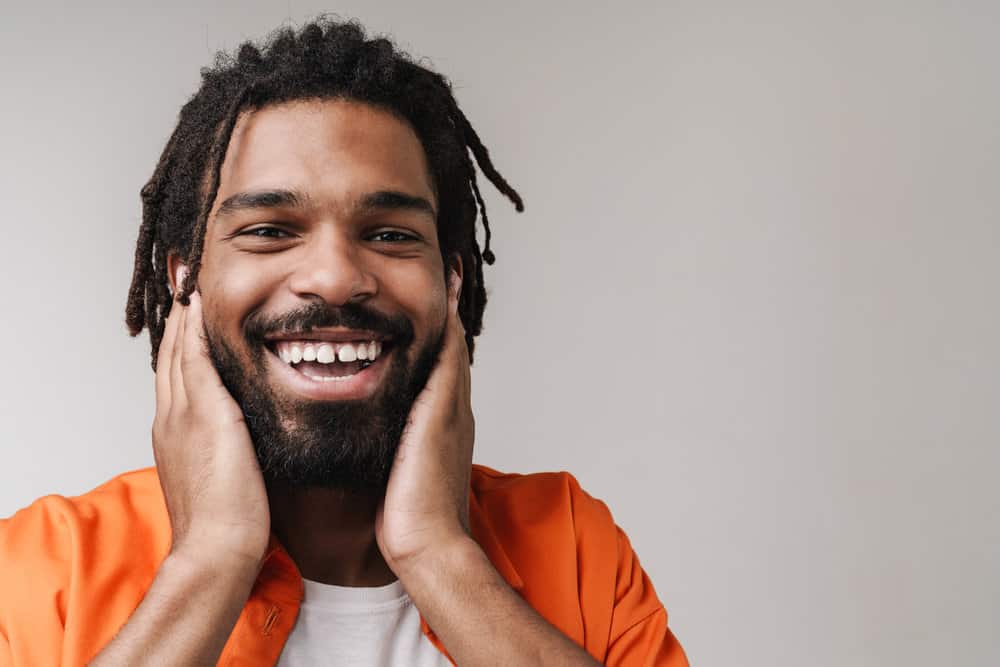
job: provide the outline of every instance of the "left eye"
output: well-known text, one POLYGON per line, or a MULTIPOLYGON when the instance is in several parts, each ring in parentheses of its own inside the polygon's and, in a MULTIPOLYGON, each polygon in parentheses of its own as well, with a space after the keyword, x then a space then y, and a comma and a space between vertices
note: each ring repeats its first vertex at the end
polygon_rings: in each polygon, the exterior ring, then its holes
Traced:
POLYGON ((280 229, 271 227, 259 227, 242 232, 241 235, 249 235, 258 238, 280 238, 278 234, 289 236, 288 233, 280 229))
POLYGON ((414 236, 398 231, 385 231, 374 234, 371 238, 378 240, 391 241, 406 241, 417 240, 414 236), (394 237, 392 238, 380 238, 378 237, 394 237))

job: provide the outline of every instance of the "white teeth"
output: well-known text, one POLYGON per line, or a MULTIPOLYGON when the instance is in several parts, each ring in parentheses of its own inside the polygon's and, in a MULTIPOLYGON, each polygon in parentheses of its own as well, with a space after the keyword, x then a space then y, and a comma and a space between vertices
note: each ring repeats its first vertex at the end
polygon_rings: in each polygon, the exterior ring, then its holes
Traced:
POLYGON ((308 341, 281 341, 276 344, 275 351, 278 357, 284 362, 290 364, 297 364, 302 361, 314 361, 325 364, 337 362, 353 362, 357 360, 372 362, 382 354, 382 345, 381 341, 372 340, 367 342, 351 343, 343 343, 308 341))
POLYGON ((340 347, 337 354, 339 361, 344 362, 354 362, 358 357, 354 346, 348 343, 340 347))
POLYGON ((325 364, 333 363, 336 359, 336 354, 332 345, 326 344, 320 344, 316 353, 316 361, 325 364))
POLYGON ((314 381, 323 382, 332 382, 345 381, 353 378, 355 374, 348 375, 342 376, 315 376, 304 372, 303 374, 307 377, 314 381))

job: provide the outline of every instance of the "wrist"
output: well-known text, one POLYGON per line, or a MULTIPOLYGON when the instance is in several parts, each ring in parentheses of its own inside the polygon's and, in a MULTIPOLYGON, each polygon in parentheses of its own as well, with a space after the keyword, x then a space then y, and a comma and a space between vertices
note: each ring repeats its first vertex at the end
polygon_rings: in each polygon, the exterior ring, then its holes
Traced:
POLYGON ((260 572, 266 550, 243 542, 205 539, 195 540, 189 539, 172 546, 167 558, 174 563, 176 567, 192 571, 211 572, 215 576, 221 576, 238 580, 248 580, 252 583, 260 572))
POLYGON ((439 581, 442 576, 458 572, 467 572, 483 565, 491 566, 490 561, 477 542, 470 536, 464 533, 448 539, 436 541, 433 546, 429 546, 402 559, 394 560, 390 565, 398 577, 404 581, 439 581))

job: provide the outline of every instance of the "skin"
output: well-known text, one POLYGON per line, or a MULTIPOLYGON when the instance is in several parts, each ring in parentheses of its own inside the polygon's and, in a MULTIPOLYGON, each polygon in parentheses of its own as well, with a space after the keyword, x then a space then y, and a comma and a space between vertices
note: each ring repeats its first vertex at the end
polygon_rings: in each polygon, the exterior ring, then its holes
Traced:
MULTIPOLYGON (((372 192, 390 190, 436 202, 422 147, 409 126, 390 114, 352 101, 299 102, 269 107, 241 119, 233 135, 209 225, 198 289, 186 307, 175 301, 159 351, 153 448, 173 531, 173 546, 144 600, 124 628, 91 664, 215 664, 259 571, 272 529, 280 538, 306 578, 343 585, 379 586, 398 578, 458 665, 589 665, 598 664, 542 618, 508 586, 468 532, 469 484, 474 438, 469 357, 457 308, 463 266, 455 260, 447 284, 432 214, 415 210, 360 210, 356 203, 372 192), (249 352, 239 324, 257 309, 277 315, 317 297, 335 306, 360 299, 384 313, 404 314, 414 326, 414 349, 443 334, 440 359, 412 408, 384 495, 348 495, 332 490, 266 487, 240 408, 226 390, 208 356, 202 336, 205 329, 222 338, 249 364, 249 352), (304 193, 305 205, 216 216, 217 209, 234 193, 278 188, 304 193), (278 219, 293 222, 295 240, 262 240, 233 234, 278 219), (418 240, 395 244, 376 232, 402 230, 418 240)), ((174 286, 182 279, 185 266, 173 256, 169 268, 174 286)))
MULTIPOLYGON (((402 314, 412 323, 416 337, 409 354, 442 332, 447 313, 448 293, 434 215, 420 210, 361 210, 358 204, 366 195, 381 191, 399 192, 437 204, 421 143, 409 126, 389 114, 359 103, 343 102, 299 102, 270 107, 243 118, 234 129, 207 233, 199 279, 206 326, 250 365, 250 353, 239 326, 255 309, 277 316, 317 297, 334 306, 356 301, 385 313, 402 314), (293 206, 243 208, 220 216, 218 210, 234 194, 283 189, 303 194, 305 201, 293 206), (411 242, 385 232, 400 232, 417 238, 411 242)), ((272 526, 307 579, 352 587, 384 585, 396 578, 375 543, 375 518, 381 497, 319 489, 292 489, 270 488, 269 498, 272 526)))

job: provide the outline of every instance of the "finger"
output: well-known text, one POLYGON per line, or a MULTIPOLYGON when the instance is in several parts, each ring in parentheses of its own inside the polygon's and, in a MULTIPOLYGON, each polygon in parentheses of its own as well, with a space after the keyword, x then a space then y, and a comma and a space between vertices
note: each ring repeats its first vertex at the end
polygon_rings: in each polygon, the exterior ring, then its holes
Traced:
POLYGON ((471 385, 471 375, 470 364, 466 339, 466 332, 461 317, 458 312, 458 307, 461 290, 462 282, 457 273, 453 270, 451 274, 450 290, 451 304, 449 315, 448 324, 454 331, 453 341, 455 346, 454 351, 459 356, 458 363, 463 372, 461 373, 466 389, 471 385))
POLYGON ((461 289, 461 280, 456 272, 453 268, 449 273, 448 293, 449 309, 449 313, 457 314, 458 309, 458 305, 461 289))
POLYGON ((444 330, 444 340, 437 364, 428 381, 427 386, 432 393, 447 392, 462 392, 468 384, 466 377, 468 365, 468 356, 464 329, 457 311, 458 295, 460 288, 460 282, 453 271, 449 282, 447 315, 444 330))
POLYGON ((171 401, 170 381, 171 375, 171 363, 178 330, 178 325, 182 316, 182 306, 175 300, 171 305, 171 309, 166 321, 164 333, 159 345, 157 355, 157 366, 155 382, 157 408, 159 412, 162 407, 164 415, 169 408, 171 401))
POLYGON ((183 405, 187 403, 187 398, 183 380, 182 363, 182 353, 186 331, 186 324, 189 308, 175 301, 174 307, 180 309, 179 320, 177 326, 177 338, 173 347, 171 359, 170 381, 172 405, 183 405))
POLYGON ((468 394, 471 383, 471 370, 467 344, 465 334, 465 330, 460 318, 457 313, 452 315, 451 329, 453 333, 451 337, 453 343, 452 353, 455 359, 454 363, 457 373, 456 380, 458 384, 458 390, 464 395, 468 394))
POLYGON ((209 390, 214 390, 224 386, 208 354, 206 343, 203 338, 204 330, 202 311, 202 304, 199 292, 195 290, 190 297, 190 303, 185 324, 186 330, 183 346, 183 365, 185 386, 190 397, 209 390))

